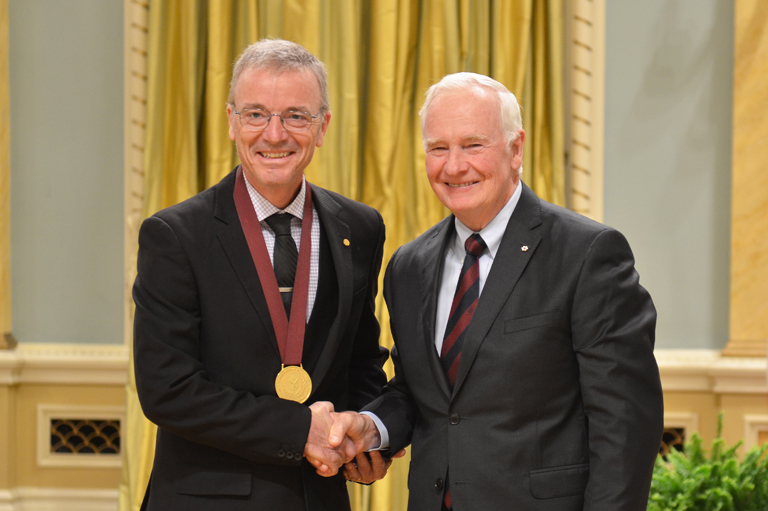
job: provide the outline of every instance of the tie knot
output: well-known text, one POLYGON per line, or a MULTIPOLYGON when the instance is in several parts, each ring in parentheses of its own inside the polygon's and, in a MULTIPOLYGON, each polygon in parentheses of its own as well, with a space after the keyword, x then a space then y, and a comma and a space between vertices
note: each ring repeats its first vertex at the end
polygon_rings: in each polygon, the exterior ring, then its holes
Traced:
POLYGON ((291 235, 290 224, 293 215, 286 213, 275 213, 266 219, 267 223, 277 236, 286 235, 291 235))
POLYGON ((479 257, 482 253, 487 247, 486 243, 478 233, 473 233, 465 242, 465 248, 466 252, 475 256, 475 257, 479 257))

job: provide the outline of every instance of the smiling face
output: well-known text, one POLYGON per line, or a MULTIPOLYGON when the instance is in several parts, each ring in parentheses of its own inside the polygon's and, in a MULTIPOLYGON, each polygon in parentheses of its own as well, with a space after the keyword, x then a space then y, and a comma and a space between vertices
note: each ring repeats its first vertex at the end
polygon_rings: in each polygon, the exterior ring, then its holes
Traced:
POLYGON ((478 86, 467 89, 443 92, 433 99, 426 113, 423 136, 427 174, 431 187, 439 199, 466 226, 475 231, 480 231, 495 217, 512 195, 519 183, 518 170, 521 166, 525 134, 522 128, 515 142, 508 144, 501 128, 499 105, 496 94, 478 86))
POLYGON ((316 114, 322 106, 318 81, 310 70, 285 71, 281 73, 266 69, 250 69, 243 72, 239 79, 233 96, 234 104, 227 107, 230 139, 234 141, 247 179, 255 189, 278 208, 284 208, 294 199, 301 186, 304 170, 311 161, 315 147, 321 147, 331 116, 330 111, 318 117, 308 131, 292 132, 284 129, 278 117, 273 117, 265 129, 258 130, 242 125, 236 111, 260 108, 273 113, 279 113, 288 110, 298 110, 316 114))

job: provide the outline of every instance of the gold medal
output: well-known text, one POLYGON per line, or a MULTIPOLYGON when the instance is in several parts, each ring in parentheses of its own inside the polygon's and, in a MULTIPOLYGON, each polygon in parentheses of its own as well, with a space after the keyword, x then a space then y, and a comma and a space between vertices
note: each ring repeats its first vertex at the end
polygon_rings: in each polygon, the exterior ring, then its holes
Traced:
POLYGON ((275 387, 278 397, 302 403, 306 401, 311 394, 312 386, 312 382, 308 373, 300 366, 284 366, 277 376, 275 382, 275 387))

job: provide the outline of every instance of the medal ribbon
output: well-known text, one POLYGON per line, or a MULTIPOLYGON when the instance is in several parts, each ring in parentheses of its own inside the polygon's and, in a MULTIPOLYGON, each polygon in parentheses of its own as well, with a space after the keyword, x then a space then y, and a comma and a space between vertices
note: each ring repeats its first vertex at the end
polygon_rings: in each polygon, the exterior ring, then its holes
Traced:
POLYGON ((236 170, 236 181, 233 195, 238 215, 268 306, 282 361, 285 366, 301 364, 302 358, 306 320, 309 284, 311 241, 311 228, 313 217, 311 198, 311 187, 307 181, 299 252, 289 321, 280 295, 275 274, 264 239, 260 223, 247 190, 241 165, 236 170))

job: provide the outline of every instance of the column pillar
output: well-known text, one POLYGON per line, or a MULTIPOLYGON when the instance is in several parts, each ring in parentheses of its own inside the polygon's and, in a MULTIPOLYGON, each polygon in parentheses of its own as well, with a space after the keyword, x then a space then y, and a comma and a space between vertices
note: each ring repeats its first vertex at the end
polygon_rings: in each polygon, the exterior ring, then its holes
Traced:
POLYGON ((768 5, 764 0, 735 0, 735 50, 734 73, 732 189, 730 327, 729 342, 722 354, 736 356, 766 356, 768 341, 768 171, 765 166, 768 153, 768 125, 765 121, 768 104, 768 5))

